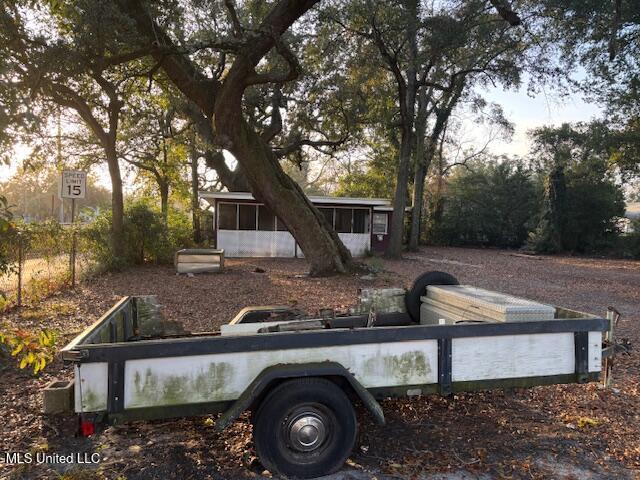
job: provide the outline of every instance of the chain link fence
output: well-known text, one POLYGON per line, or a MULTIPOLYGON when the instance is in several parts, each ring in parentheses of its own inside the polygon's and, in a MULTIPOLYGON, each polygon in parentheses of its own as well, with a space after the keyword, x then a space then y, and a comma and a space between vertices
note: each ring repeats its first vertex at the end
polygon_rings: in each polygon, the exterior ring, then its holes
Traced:
POLYGON ((11 234, 2 238, 2 249, 9 262, 9 270, 0 276, 0 311, 15 306, 33 303, 57 291, 67 288, 73 288, 80 279, 96 267, 96 263, 79 226, 63 225, 56 222, 18 224, 11 234))

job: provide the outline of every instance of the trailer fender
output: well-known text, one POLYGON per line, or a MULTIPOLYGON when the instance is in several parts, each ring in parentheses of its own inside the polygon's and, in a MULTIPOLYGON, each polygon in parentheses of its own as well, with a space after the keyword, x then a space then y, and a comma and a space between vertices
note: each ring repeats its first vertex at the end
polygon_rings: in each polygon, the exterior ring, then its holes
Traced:
POLYGON ((384 425, 385 421, 382 408, 370 392, 360 384, 350 372, 341 364, 333 362, 320 362, 318 363, 296 364, 280 364, 269 367, 262 371, 244 391, 236 401, 218 419, 215 426, 217 430, 221 431, 235 421, 242 413, 253 405, 279 380, 306 377, 339 377, 345 379, 379 425, 384 425))

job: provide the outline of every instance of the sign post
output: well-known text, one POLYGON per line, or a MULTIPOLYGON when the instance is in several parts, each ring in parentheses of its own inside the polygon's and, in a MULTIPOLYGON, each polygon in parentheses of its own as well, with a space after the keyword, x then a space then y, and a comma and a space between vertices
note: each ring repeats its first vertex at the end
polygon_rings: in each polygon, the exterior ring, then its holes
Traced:
POLYGON ((68 170, 64 170, 61 175, 60 190, 60 195, 61 199, 67 198, 71 198, 71 217, 72 237, 72 242, 70 259, 71 281, 72 288, 75 287, 76 234, 74 226, 75 218, 75 200, 85 198, 86 194, 86 172, 68 170))

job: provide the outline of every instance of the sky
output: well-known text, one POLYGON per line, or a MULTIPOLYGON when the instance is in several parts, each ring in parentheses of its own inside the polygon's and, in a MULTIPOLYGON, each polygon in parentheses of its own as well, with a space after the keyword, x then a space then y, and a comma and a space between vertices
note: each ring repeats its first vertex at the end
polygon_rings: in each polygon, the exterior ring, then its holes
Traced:
POLYGON ((491 146, 491 150, 497 154, 503 154, 525 155, 529 150, 531 142, 526 133, 530 130, 545 125, 559 125, 563 123, 587 122, 602 115, 602 110, 599 106, 584 102, 578 93, 561 99, 558 93, 553 91, 542 92, 533 97, 529 96, 524 86, 518 91, 505 91, 500 88, 491 89, 484 95, 487 99, 502 105, 506 118, 514 123, 515 131, 511 142, 494 141, 491 146))
MULTIPOLYGON (((559 125, 566 122, 588 121, 603 114, 601 110, 597 105, 585 103, 578 94, 561 99, 558 93, 553 91, 541 92, 532 97, 527 94, 526 87, 523 86, 519 91, 506 91, 498 87, 483 92, 486 99, 501 104, 506 117, 514 124, 515 130, 511 141, 493 140, 489 146, 490 152, 499 155, 503 154, 523 156, 528 152, 531 144, 527 134, 529 130, 545 125, 559 125)), ((21 145, 16 152, 16 160, 9 166, 0 165, 0 181, 4 181, 14 174, 21 163, 21 159, 28 155, 29 149, 21 145)), ((480 148, 486 143, 486 130, 480 129, 473 124, 464 125, 465 135, 469 135, 469 144, 476 145, 480 148)), ((97 176, 99 184, 110 189, 109 177, 106 167, 97 167, 93 173, 97 176)))

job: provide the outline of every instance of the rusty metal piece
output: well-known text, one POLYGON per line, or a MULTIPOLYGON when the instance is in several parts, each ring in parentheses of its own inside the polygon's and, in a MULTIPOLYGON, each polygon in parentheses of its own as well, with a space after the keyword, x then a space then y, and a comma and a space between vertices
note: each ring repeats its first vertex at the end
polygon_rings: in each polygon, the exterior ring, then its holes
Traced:
POLYGON ((607 318, 610 323, 609 330, 605 332, 605 338, 603 341, 602 358, 604 359, 604 364, 603 387, 610 387, 613 380, 612 374, 616 355, 620 353, 630 356, 631 348, 631 341, 627 338, 615 339, 614 332, 618 325, 622 315, 615 307, 609 306, 607 310, 607 318))

